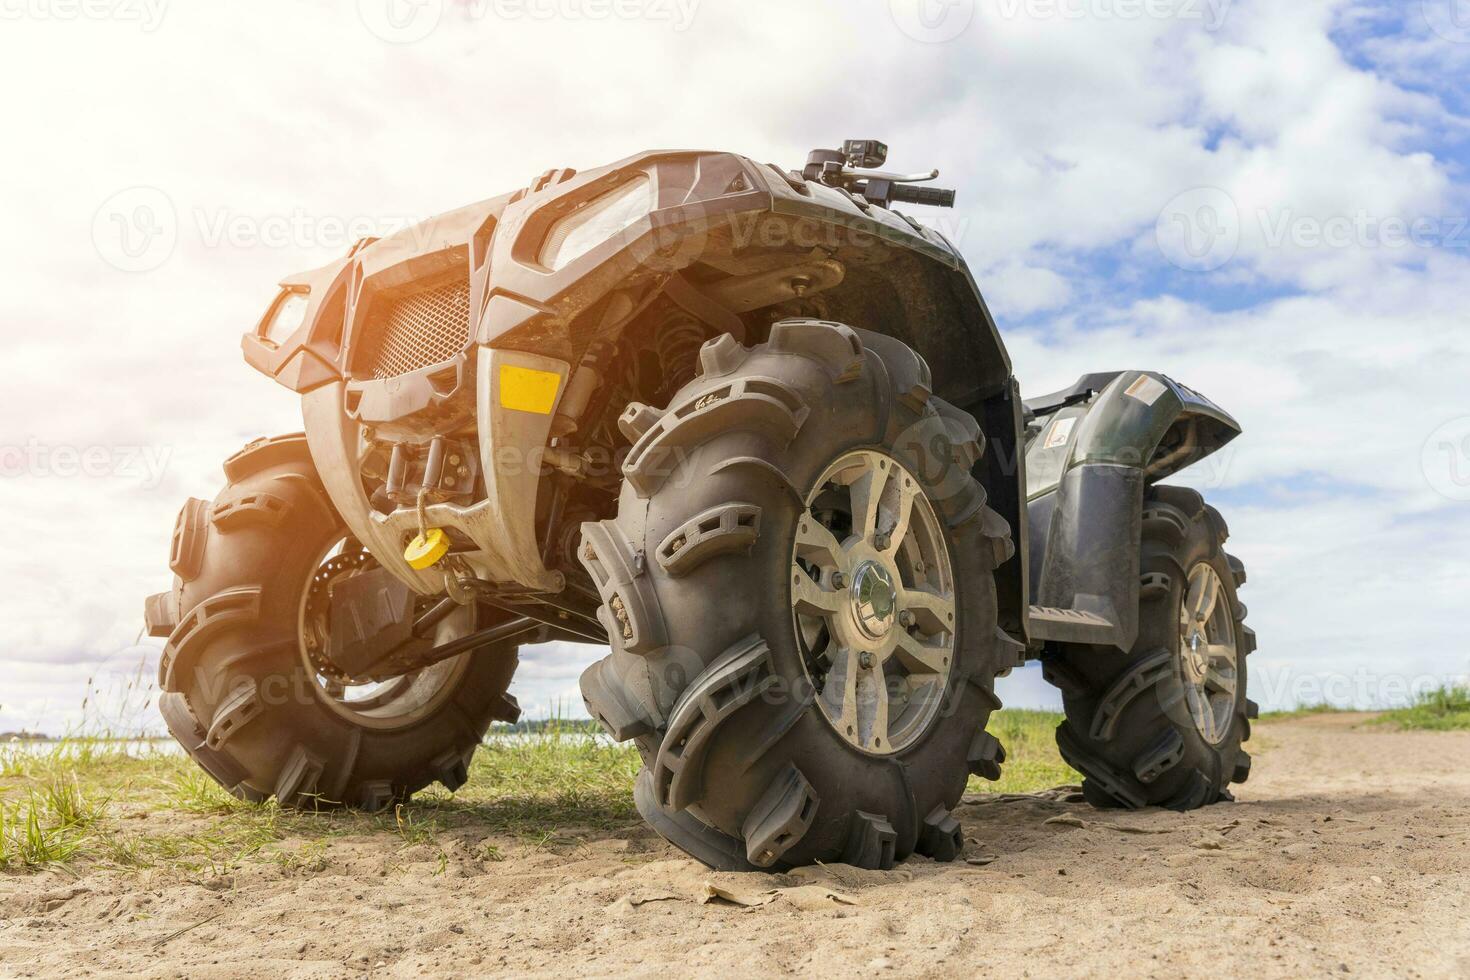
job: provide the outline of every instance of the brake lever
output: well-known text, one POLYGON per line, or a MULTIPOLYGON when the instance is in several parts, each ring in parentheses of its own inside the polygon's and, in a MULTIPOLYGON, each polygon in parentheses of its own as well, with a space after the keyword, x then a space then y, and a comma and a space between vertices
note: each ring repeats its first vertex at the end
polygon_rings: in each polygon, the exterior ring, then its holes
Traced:
POLYGON ((936 168, 929 172, 910 174, 902 174, 882 171, 848 167, 842 167, 840 172, 843 176, 858 179, 884 180, 893 183, 914 183, 928 181, 938 178, 940 171, 936 168))

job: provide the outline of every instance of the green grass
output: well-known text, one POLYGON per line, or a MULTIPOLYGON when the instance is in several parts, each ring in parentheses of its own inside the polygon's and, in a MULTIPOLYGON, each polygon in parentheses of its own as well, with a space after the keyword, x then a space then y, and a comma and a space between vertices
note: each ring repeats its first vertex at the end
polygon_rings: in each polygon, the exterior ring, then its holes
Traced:
POLYGON ((18 746, 0 747, 0 870, 30 870, 84 860, 129 870, 166 867, 197 875, 220 874, 249 859, 273 860, 288 868, 316 865, 327 842, 348 835, 380 836, 408 850, 427 846, 442 857, 448 838, 457 832, 501 835, 504 839, 483 845, 480 860, 499 860, 504 849, 518 842, 557 847, 587 834, 635 824, 632 784, 640 764, 636 750, 590 737, 582 724, 548 725, 536 736, 512 733, 490 738, 472 763, 469 783, 456 795, 433 787, 392 812, 372 815, 333 810, 317 813, 285 812, 272 803, 250 804, 231 797, 187 758, 166 748, 98 738, 69 738, 25 751, 18 746))
POLYGON ((1021 709, 1006 709, 994 714, 988 726, 988 731, 999 739, 1008 754, 1002 768, 1002 777, 997 783, 972 776, 968 790, 977 793, 1029 793, 1064 785, 1080 784, 1081 776, 1063 761, 1056 747, 1054 731, 1064 718, 1060 713, 1021 709))
POLYGON ((1419 694, 1410 706, 1385 712, 1374 720, 1374 724, 1388 724, 1404 730, 1433 730, 1437 731, 1470 730, 1470 684, 1450 684, 1435 690, 1419 694))
POLYGON ((0 798, 0 869, 20 868, 31 869, 68 861, 78 854, 94 837, 107 809, 108 801, 84 792, 78 774, 53 773, 26 788, 25 797, 12 800, 0 798))
POLYGON ((1317 715, 1352 711, 1357 709, 1340 707, 1326 702, 1304 704, 1289 710, 1263 712, 1261 716, 1264 719, 1275 719, 1280 720, 1317 715))
MULTIPOLYGON (((272 862, 288 873, 311 873, 324 867, 334 840, 361 835, 385 842, 402 852, 402 862, 427 860, 444 870, 456 845, 473 860, 495 863, 515 848, 571 848, 588 835, 622 832, 639 824, 631 789, 641 761, 635 749, 590 736, 580 723, 543 724, 535 734, 499 732, 475 756, 468 784, 455 794, 431 788, 391 812, 372 815, 335 810, 306 814, 234 799, 183 755, 155 746, 98 738, 67 738, 32 751, 0 746, 0 871, 24 871, 79 864, 130 870, 164 868, 199 879, 225 874, 249 861, 272 862)), ((989 726, 1009 753, 1001 782, 972 779, 969 791, 996 793, 1028 792, 1079 781, 1056 753, 1053 731, 1061 716, 1037 711, 1002 711, 989 726)))

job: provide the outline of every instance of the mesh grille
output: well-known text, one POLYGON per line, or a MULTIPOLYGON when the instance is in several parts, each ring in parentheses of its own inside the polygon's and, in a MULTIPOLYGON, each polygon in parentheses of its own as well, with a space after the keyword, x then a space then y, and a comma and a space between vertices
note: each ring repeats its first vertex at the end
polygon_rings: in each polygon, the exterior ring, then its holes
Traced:
POLYGON ((378 379, 401 376, 415 370, 448 360, 460 352, 467 342, 469 325, 469 280, 467 275, 428 289, 384 302, 383 307, 372 314, 372 323, 367 333, 364 363, 373 378, 378 379))

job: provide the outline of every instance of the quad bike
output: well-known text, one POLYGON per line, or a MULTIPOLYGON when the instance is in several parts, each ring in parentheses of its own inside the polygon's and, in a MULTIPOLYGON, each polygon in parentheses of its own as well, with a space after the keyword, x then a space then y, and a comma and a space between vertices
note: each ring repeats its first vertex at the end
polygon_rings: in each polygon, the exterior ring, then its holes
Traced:
POLYGON ((1095 805, 1195 807, 1221 799, 1249 772, 1244 656, 1255 646, 1236 595, 1245 571, 1222 550, 1227 527, 1197 493, 1158 482, 1232 440, 1239 426, 1206 398, 1155 372, 1091 374, 1063 393, 1024 403, 996 327, 956 246, 893 205, 952 205, 954 192, 914 185, 937 175, 884 173, 884 145, 853 140, 791 172, 723 152, 648 152, 593 171, 549 170, 525 187, 375 240, 322 268, 290 277, 243 346, 247 362, 302 397, 305 433, 257 440, 225 462, 226 489, 183 506, 172 539, 173 589, 146 602, 149 632, 167 638, 159 668, 166 725, 204 769, 237 796, 292 806, 388 807, 435 781, 457 790, 490 724, 518 718, 510 688, 519 646, 559 639, 611 647, 580 679, 588 711, 616 741, 633 741, 644 760, 634 793, 640 813, 669 841, 715 868, 783 868, 820 860, 883 868, 915 852, 948 861, 964 846, 954 809, 971 774, 998 779, 1005 750, 987 730, 997 677, 1034 658, 1065 695, 1059 744, 1095 805))

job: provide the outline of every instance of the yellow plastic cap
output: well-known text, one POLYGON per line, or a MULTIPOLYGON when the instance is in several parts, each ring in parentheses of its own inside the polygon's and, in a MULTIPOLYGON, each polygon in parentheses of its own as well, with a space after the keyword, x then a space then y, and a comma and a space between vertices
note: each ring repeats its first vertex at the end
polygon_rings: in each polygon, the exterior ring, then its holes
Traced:
POLYGON ((449 551, 449 539, 442 529, 430 528, 425 535, 416 536, 405 549, 404 558, 413 569, 426 570, 440 561, 449 551))

